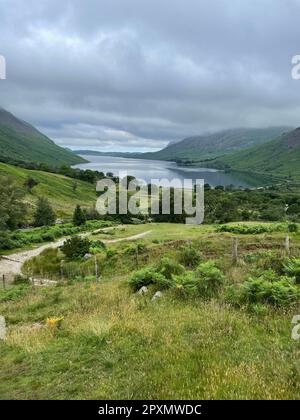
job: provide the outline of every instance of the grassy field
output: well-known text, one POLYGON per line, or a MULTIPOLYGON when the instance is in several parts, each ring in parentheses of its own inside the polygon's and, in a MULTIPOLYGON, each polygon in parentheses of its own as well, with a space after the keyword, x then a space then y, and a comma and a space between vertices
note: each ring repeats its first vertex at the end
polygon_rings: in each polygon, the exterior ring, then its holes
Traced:
POLYGON ((96 194, 94 185, 79 180, 75 180, 61 175, 39 171, 33 171, 1 163, 0 164, 0 175, 12 177, 20 187, 24 187, 24 183, 30 176, 40 184, 33 188, 32 192, 26 194, 26 201, 32 210, 36 202, 38 196, 46 197, 50 200, 52 205, 56 212, 58 217, 70 216, 73 212, 76 205, 79 204, 86 208, 95 205, 96 199, 96 194), (77 187, 75 192, 73 186, 76 181, 77 187))
MULTIPOLYGON (((269 232, 257 235, 234 235, 228 232, 217 232, 216 226, 189 226, 164 224, 116 227, 112 232, 91 237, 106 239, 125 238, 146 231, 152 232, 136 242, 128 241, 109 244, 107 255, 98 255, 102 278, 98 282, 91 278, 69 279, 53 287, 34 287, 27 285, 16 285, 0 293, 0 314, 6 317, 8 328, 7 339, 0 344, 0 397, 12 399, 80 399, 131 399, 186 399, 298 399, 300 394, 300 341, 291 340, 292 317, 300 311, 299 306, 277 308, 271 305, 236 305, 225 299, 225 287, 243 283, 249 274, 261 269, 261 263, 268 269, 268 259, 276 261, 282 257, 285 232, 269 232), (190 243, 202 253, 204 261, 214 259, 226 277, 224 289, 212 299, 204 299, 199 296, 183 296, 175 289, 164 290, 162 298, 156 302, 150 301, 157 288, 150 286, 148 295, 139 296, 129 288, 128 281, 133 271, 140 267, 156 265, 164 255, 180 261, 181 245, 190 243), (240 257, 237 264, 232 264, 231 249, 233 235, 238 237, 240 257), (52 329, 47 322, 47 318, 63 317, 60 328, 52 329), (143 246, 137 262, 135 254, 129 250, 138 244, 143 246)), ((291 253, 299 256, 300 235, 294 232, 291 236, 291 253)), ((86 275, 94 264, 87 262, 73 262, 86 269, 86 275)), ((51 252, 41 257, 52 265, 51 252)), ((57 251, 51 251, 55 258, 62 258, 57 251)))

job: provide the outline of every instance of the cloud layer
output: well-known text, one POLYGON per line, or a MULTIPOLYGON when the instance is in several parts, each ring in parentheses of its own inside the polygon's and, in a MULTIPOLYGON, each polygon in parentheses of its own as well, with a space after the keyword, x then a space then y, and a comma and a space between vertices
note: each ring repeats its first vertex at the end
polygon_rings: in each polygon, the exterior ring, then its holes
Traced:
POLYGON ((0 53, 7 58, 7 80, 0 82, 0 105, 37 126, 60 144, 68 147, 104 150, 154 150, 162 147, 170 141, 212 130, 243 126, 300 125, 300 82, 291 78, 291 57, 300 53, 300 0, 262 0, 153 0, 149 1, 133 0, 76 0, 63 2, 56 0, 0 0, 0 53))

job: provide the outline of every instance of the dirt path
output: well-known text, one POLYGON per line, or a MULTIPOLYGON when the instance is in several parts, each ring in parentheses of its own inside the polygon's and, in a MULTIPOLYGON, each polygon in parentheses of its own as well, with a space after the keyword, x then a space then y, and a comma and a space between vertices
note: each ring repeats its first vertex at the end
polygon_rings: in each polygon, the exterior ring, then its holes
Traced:
MULTIPOLYGON (((5 257, 0 258, 0 273, 1 279, 4 274, 6 276, 8 281, 15 275, 21 274, 21 270, 24 263, 29 259, 38 255, 48 248, 57 248, 63 245, 66 239, 66 236, 54 242, 46 244, 31 250, 24 251, 9 255, 5 257)), ((118 242, 135 240, 144 237, 152 231, 147 231, 139 234, 124 238, 115 239, 109 240, 103 240, 103 242, 109 244, 118 242)), ((79 236, 84 237, 91 235, 92 232, 86 232, 79 236)), ((106 231, 112 229, 111 228, 104 228, 99 231, 106 231)), ((121 226, 115 226, 114 228, 117 228, 121 226)), ((98 230, 94 232, 98 232, 98 230)))

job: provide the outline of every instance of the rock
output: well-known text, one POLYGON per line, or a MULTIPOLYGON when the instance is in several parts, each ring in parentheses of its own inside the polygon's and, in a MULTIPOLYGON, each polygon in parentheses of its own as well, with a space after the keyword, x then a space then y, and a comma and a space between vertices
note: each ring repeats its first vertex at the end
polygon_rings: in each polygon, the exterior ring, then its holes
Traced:
POLYGON ((140 295, 144 295, 144 294, 148 293, 148 288, 146 286, 142 286, 138 292, 136 292, 140 295))
POLYGON ((158 291, 154 294, 154 295, 151 300, 154 301, 155 301, 161 298, 162 296, 162 292, 158 291))
POLYGON ((88 253, 84 255, 84 259, 86 260, 91 258, 93 255, 89 253, 88 253))

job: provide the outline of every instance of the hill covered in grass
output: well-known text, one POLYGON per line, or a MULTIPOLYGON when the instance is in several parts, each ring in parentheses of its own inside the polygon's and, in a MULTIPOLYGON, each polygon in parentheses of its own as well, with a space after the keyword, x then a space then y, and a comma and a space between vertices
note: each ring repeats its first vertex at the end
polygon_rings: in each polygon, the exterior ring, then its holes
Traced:
POLYGON ((42 196, 48 198, 52 205, 58 217, 71 216, 71 215, 77 203, 86 207, 90 207, 94 205, 96 201, 96 194, 95 187, 93 184, 78 180, 75 180, 61 175, 40 171, 25 169, 2 163, 0 163, 0 177, 3 178, 8 177, 14 180, 15 183, 22 188, 27 191, 27 193, 25 198, 28 205, 31 209, 34 209, 38 196, 42 196), (38 184, 29 193, 24 185, 26 180, 30 177, 33 178, 38 184))
POLYGON ((217 167, 266 174, 299 181, 300 179, 300 128, 297 129, 290 132, 262 145, 253 147, 221 158, 216 160, 215 165, 217 167))
POLYGON ((237 150, 244 149, 251 146, 261 144, 276 137, 289 129, 285 127, 272 127, 274 128, 258 129, 243 129, 245 128, 221 131, 213 134, 191 137, 185 139, 179 142, 169 144, 165 149, 146 155, 151 155, 154 159, 169 160, 190 160, 192 161, 210 159, 221 155, 231 153, 237 150))
POLYGON ((54 167, 65 165, 70 165, 84 162, 85 160, 68 150, 58 146, 51 140, 31 125, 19 119, 2 108, 0 108, 0 160, 5 161, 9 160, 29 162, 42 163, 54 167))

